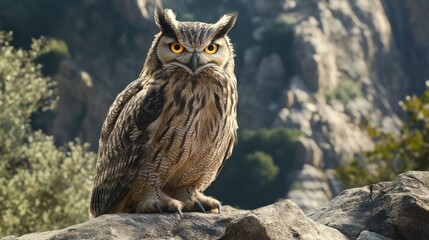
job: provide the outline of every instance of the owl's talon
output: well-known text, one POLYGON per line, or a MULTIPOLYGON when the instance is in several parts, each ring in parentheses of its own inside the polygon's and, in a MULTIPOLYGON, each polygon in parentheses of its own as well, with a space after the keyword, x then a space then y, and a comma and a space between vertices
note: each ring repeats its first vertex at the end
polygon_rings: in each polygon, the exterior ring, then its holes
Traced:
POLYGON ((156 203, 155 202, 155 206, 159 213, 163 213, 163 212, 160 206, 156 203))
POLYGON ((201 212, 206 213, 206 211, 202 205, 201 206, 201 202, 200 204, 197 200, 194 205, 195 205, 195 207, 201 211, 201 212))
POLYGON ((218 214, 222 213, 221 212, 221 204, 219 203, 217 203, 218 214))
POLYGON ((176 208, 176 213, 178 214, 180 219, 182 219, 183 218, 182 213, 182 211, 178 208, 176 208))

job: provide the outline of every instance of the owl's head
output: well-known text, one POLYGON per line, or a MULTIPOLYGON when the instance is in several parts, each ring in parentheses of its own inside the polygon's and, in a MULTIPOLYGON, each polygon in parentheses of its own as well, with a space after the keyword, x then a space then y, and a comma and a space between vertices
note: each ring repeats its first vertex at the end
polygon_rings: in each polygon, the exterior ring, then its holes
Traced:
POLYGON ((221 17, 219 21, 213 24, 198 22, 183 22, 177 21, 174 13, 169 9, 162 10, 158 7, 155 11, 155 21, 161 32, 160 32, 155 51, 157 57, 164 67, 169 68, 183 69, 190 74, 196 74, 210 67, 223 68, 230 62, 233 56, 233 50, 227 34, 234 25, 237 17, 237 13, 227 14, 221 17))

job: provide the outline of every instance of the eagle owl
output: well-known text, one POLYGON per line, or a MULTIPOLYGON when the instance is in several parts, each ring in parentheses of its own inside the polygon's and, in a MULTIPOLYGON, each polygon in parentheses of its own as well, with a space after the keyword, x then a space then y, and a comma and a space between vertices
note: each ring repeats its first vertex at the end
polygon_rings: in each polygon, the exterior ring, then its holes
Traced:
POLYGON ((169 8, 164 10, 157 8, 155 12, 155 21, 160 31, 155 37, 146 59, 143 69, 137 80, 130 83, 116 98, 109 110, 101 131, 97 166, 90 206, 91 217, 96 217, 104 214, 121 212, 144 213, 169 212, 196 211, 204 212, 221 211, 219 201, 202 193, 217 176, 227 158, 231 155, 236 139, 237 122, 236 117, 237 93, 236 78, 234 74, 234 57, 233 48, 227 35, 235 23, 237 14, 226 14, 213 24, 198 22, 181 22, 176 20, 175 15, 169 8))

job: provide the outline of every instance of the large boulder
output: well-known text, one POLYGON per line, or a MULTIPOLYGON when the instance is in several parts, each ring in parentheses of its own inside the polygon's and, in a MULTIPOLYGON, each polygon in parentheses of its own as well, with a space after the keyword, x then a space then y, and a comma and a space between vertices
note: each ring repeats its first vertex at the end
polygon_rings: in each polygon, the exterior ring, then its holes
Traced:
POLYGON ((285 200, 254 210, 240 210, 225 206, 221 214, 183 213, 182 219, 178 214, 114 214, 104 215, 81 224, 74 225, 60 230, 38 233, 27 234, 20 237, 10 236, 1 239, 3 240, 80 239, 248 239, 284 239, 335 240, 349 239, 370 240, 388 240, 429 239, 429 172, 418 172, 414 171, 400 175, 391 182, 384 182, 363 187, 346 190, 327 205, 307 215, 293 202, 289 200, 285 200))
POLYGON ((366 187, 350 189, 345 191, 334 199, 326 206, 317 210, 309 215, 310 218, 318 222, 339 230, 351 239, 356 239, 365 230, 387 237, 394 239, 429 239, 429 172, 408 172, 397 177, 391 182, 384 182, 367 186, 366 187))
POLYGON ((300 239, 317 240, 333 239, 342 240, 348 239, 337 230, 318 223, 306 217, 302 211, 290 200, 287 200, 251 211, 239 210, 226 206, 221 214, 187 213, 183 213, 182 219, 176 214, 116 214, 104 215, 81 224, 71 226, 64 229, 47 232, 26 234, 20 237, 9 236, 1 240, 43 240, 51 239, 62 240, 75 239, 244 239, 300 239))

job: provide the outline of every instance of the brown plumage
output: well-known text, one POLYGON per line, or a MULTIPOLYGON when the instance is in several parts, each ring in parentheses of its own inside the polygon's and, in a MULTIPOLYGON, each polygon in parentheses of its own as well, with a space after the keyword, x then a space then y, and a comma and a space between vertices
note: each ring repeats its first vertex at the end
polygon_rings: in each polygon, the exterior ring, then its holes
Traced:
POLYGON ((91 216, 96 217, 106 213, 127 212, 147 213, 153 212, 210 211, 220 208, 220 204, 216 199, 206 196, 202 193, 217 176, 225 161, 231 154, 236 138, 237 123, 236 118, 237 89, 234 71, 233 49, 227 34, 236 21, 236 14, 224 15, 215 25, 197 22, 179 22, 172 11, 156 9, 155 20, 161 31, 156 35, 148 54, 143 70, 138 79, 129 84, 117 97, 110 108, 102 129, 99 145, 97 167, 90 207, 91 216))

